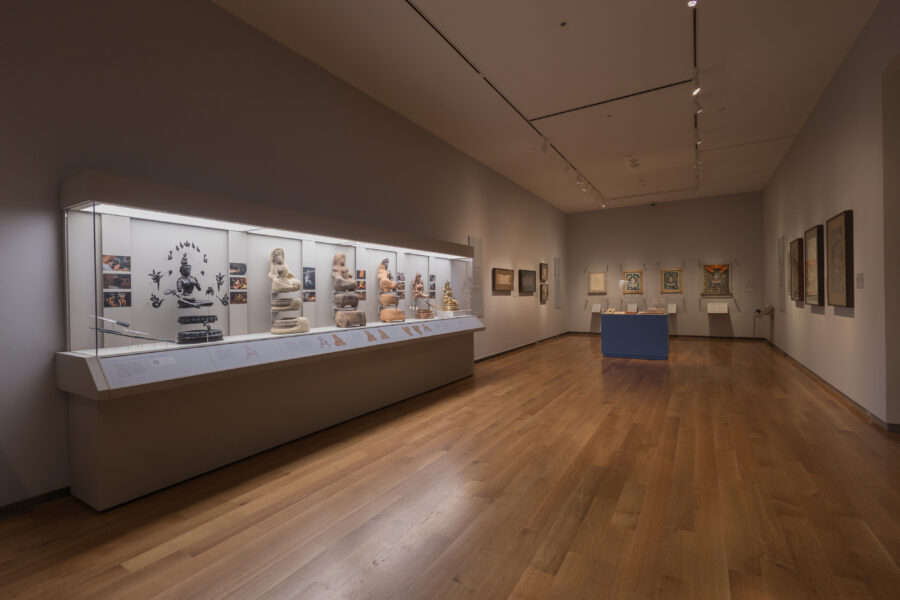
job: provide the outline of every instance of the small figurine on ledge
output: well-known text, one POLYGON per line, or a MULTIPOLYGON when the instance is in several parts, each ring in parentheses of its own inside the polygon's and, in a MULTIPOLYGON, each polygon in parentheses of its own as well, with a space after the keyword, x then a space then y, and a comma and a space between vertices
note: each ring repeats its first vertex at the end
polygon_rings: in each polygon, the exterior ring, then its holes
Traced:
POLYGON ((451 312, 454 311, 458 311, 460 307, 459 302, 455 299, 449 280, 447 280, 443 288, 443 310, 451 312))
POLYGON ((413 285, 414 304, 416 309, 416 318, 421 319, 429 319, 434 317, 434 312, 430 309, 428 300, 429 296, 425 288, 421 273, 417 273, 413 285))

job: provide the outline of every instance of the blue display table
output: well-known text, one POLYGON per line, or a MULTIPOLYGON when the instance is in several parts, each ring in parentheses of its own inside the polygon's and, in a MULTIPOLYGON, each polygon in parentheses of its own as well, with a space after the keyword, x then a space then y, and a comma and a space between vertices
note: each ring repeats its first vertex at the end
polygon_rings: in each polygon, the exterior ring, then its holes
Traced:
POLYGON ((668 359, 668 314, 601 314, 601 348, 603 356, 610 357, 664 360, 668 359))

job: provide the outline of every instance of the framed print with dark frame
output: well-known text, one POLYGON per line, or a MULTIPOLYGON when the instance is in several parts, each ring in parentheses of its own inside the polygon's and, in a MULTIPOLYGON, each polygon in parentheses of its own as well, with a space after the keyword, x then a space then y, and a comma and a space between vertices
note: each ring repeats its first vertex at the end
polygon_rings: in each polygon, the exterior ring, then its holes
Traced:
POLYGON ((511 292, 514 288, 514 270, 510 269, 496 268, 492 268, 492 291, 511 292))
POLYGON ((822 241, 824 230, 823 225, 817 225, 804 232, 804 255, 805 259, 804 282, 805 303, 812 305, 824 306, 824 289, 823 285, 824 273, 824 249, 822 241))
POLYGON ((803 238, 797 238, 790 242, 789 258, 790 262, 790 298, 795 301, 803 302, 805 299, 803 287, 804 281, 803 238))
POLYGON ((539 263, 539 278, 541 283, 547 283, 549 275, 549 265, 546 263, 539 263))
POLYGON ((549 284, 545 283, 540 283, 540 304, 547 304, 549 297, 549 284))
POLYGON ((534 293, 536 290, 536 272, 532 270, 525 270, 519 269, 519 293, 534 293))
POLYGON ((826 277, 827 299, 828 306, 854 307, 853 269, 853 237, 852 210, 846 210, 827 220, 825 228, 826 235, 827 263, 826 277))
POLYGON ((683 293, 682 280, 682 268, 671 268, 669 269, 660 269, 660 292, 663 294, 683 293))

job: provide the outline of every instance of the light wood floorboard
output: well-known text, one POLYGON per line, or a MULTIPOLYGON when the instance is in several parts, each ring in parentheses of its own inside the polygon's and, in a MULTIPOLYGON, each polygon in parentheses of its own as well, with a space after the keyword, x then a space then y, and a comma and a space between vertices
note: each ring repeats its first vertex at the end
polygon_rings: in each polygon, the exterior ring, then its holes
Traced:
POLYGON ((662 362, 601 358, 599 336, 567 335, 477 364, 473 377, 278 448, 102 514, 67 497, 0 520, 0 598, 616 598, 897 598, 900 588, 900 437, 872 426, 830 388, 763 341, 672 339, 670 360, 662 362))

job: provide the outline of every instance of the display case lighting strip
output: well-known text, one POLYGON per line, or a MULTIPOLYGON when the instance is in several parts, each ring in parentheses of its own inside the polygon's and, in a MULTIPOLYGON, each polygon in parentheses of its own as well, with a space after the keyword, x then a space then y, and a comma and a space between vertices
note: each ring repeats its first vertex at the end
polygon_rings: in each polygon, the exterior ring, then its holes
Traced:
POLYGON ((89 206, 80 209, 84 212, 94 212, 98 214, 106 214, 155 221, 192 226, 198 226, 244 232, 255 229, 255 226, 241 224, 218 220, 194 217, 117 205, 111 205, 99 203, 93 207, 89 206))
POLYGON ((283 238, 335 244, 340 245, 356 245, 356 243, 348 240, 313 234, 270 228, 254 228, 248 229, 247 233, 283 238))
POLYGON ((458 260, 467 258, 456 255, 423 251, 404 248, 359 242, 319 235, 272 228, 265 228, 225 221, 180 215, 176 214, 124 206, 99 203, 93 206, 89 205, 79 209, 83 212, 104 214, 176 224, 220 229, 274 237, 350 246, 378 250, 407 253, 411 252, 425 256, 458 260))

